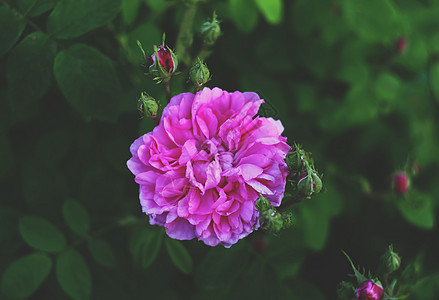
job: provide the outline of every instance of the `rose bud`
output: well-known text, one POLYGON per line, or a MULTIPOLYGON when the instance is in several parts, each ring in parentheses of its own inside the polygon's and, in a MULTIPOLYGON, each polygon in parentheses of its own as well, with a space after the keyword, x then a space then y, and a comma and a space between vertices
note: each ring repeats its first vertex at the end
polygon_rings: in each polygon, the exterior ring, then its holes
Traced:
POLYGON ((140 99, 138 100, 139 104, 139 109, 143 116, 150 118, 156 118, 157 116, 158 109, 159 107, 157 102, 154 98, 143 92, 142 91, 140 99))
POLYGON ((151 55, 148 64, 149 70, 150 68, 150 73, 154 73, 158 72, 160 75, 164 75, 168 76, 174 73, 176 69, 177 65, 177 60, 175 55, 172 50, 166 47, 162 46, 154 46, 154 54, 151 55), (159 64, 155 64, 158 59, 159 64))
POLYGON ((210 46, 214 45, 216 41, 221 34, 221 29, 219 23, 219 22, 216 18, 216 14, 214 11, 213 15, 212 20, 206 22, 202 24, 201 29, 201 33, 204 39, 204 43, 209 46, 210 46))
POLYGON ((371 280, 367 280, 360 284, 356 291, 356 295, 357 299, 364 300, 381 300, 383 295, 383 288, 380 282, 378 281, 371 280))
POLYGON ((404 54, 407 48, 407 40, 404 38, 399 38, 396 45, 396 50, 398 54, 404 54))
POLYGON ((392 177, 393 188, 394 192, 398 195, 402 195, 406 193, 409 187, 410 183, 408 175, 405 172, 401 172, 396 174, 392 177))
POLYGON ((312 171, 305 174, 307 175, 302 176, 299 180, 297 184, 297 187, 300 192, 306 196, 311 196, 312 194, 316 194, 320 192, 322 188, 322 182, 319 176, 316 171, 312 171))
POLYGON ((210 72, 206 65, 201 59, 197 58, 197 59, 194 64, 191 68, 189 72, 189 75, 190 79, 194 85, 196 91, 199 91, 202 86, 207 82, 210 80, 210 72))
POLYGON ((393 252, 393 245, 390 245, 388 249, 382 258, 382 262, 387 273, 391 273, 399 269, 401 263, 401 259, 397 253, 393 252))

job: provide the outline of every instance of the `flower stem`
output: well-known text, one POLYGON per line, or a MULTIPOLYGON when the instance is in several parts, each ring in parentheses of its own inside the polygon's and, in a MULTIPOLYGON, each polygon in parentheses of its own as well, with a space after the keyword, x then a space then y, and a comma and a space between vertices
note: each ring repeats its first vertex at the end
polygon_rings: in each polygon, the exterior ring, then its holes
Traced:
POLYGON ((158 116, 156 116, 152 118, 155 124, 155 125, 159 125, 159 121, 158 116))
POLYGON ((163 84, 163 86, 165 91, 167 102, 168 103, 169 103, 172 95, 171 94, 170 81, 168 80, 162 82, 163 84))
POLYGON ((178 35, 176 45, 176 50, 179 60, 185 64, 185 65, 189 65, 191 60, 189 51, 189 47, 191 46, 193 40, 192 27, 197 8, 197 4, 193 4, 185 9, 183 18, 178 35))

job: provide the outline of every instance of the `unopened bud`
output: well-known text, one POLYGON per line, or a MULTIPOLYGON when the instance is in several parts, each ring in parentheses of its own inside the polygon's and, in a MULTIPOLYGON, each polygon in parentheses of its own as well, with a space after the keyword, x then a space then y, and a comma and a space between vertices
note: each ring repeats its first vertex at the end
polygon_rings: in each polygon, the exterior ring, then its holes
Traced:
POLYGON ((306 151, 302 149, 300 145, 296 144, 295 144, 291 150, 288 153, 285 160, 290 172, 296 173, 302 170, 307 162, 304 161, 310 156, 308 155, 307 155, 306 151))
POLYGON ((402 195, 406 193, 410 185, 410 181, 408 176, 407 173, 403 172, 399 172, 401 173, 396 173, 392 178, 393 188, 394 192, 398 195, 402 195))
POLYGON ((201 59, 197 58, 197 59, 194 64, 191 68, 189 72, 189 76, 195 87, 198 90, 207 82, 210 80, 210 72, 206 65, 201 59))
POLYGON ((257 200, 256 199, 255 205, 257 209, 260 213, 264 212, 271 208, 272 208, 272 206, 270 202, 267 198, 262 195, 261 194, 257 200))
POLYGON ((356 291, 356 295, 357 299, 364 300, 381 300, 383 296, 383 289, 382 284, 378 281, 371 280, 367 280, 360 284, 356 291))
POLYGON ((159 107, 157 102, 154 98, 143 92, 142 92, 138 102, 139 102, 139 109, 141 112, 143 116, 150 118, 156 118, 157 116, 158 109, 159 107))
POLYGON ((407 40, 404 38, 399 38, 396 44, 396 50, 398 54, 404 54, 406 52, 407 46, 407 40))
POLYGON ((401 263, 401 259, 397 253, 393 252, 393 245, 389 245, 388 250, 386 252, 382 257, 382 262, 387 273, 391 273, 399 269, 401 263))
POLYGON ((219 22, 216 17, 217 17, 215 11, 213 14, 212 20, 206 22, 202 24, 201 29, 201 33, 204 39, 204 43, 209 46, 210 46, 214 45, 216 41, 221 34, 221 29, 219 23, 219 22))
POLYGON ((319 176, 317 172, 312 170, 308 170, 299 180, 297 184, 298 189, 303 195, 308 196, 319 193, 322 189, 322 181, 319 176))

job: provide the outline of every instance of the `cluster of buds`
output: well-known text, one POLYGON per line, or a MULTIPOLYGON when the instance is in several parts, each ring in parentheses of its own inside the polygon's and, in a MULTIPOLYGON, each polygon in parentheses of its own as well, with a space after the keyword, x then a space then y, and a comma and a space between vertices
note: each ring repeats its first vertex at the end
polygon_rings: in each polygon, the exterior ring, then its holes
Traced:
POLYGON ((378 278, 374 278, 370 273, 366 277, 363 273, 359 272, 352 262, 349 256, 345 253, 344 253, 348 259, 354 272, 354 276, 357 280, 357 286, 350 282, 341 282, 338 287, 337 291, 339 300, 350 300, 354 298, 362 300, 394 300, 406 298, 406 295, 394 295, 395 291, 396 279, 390 284, 388 284, 389 275, 398 269, 401 263, 401 258, 393 251, 393 247, 391 244, 388 249, 381 259, 381 269, 384 270, 383 276, 387 285, 386 287, 380 282, 378 278))
POLYGON ((208 46, 213 46, 218 38, 221 34, 221 29, 219 23, 221 23, 217 20, 217 16, 215 10, 213 14, 212 20, 209 20, 202 24, 201 29, 201 33, 203 37, 204 44, 208 46))
POLYGON ((321 177, 315 168, 313 160, 311 154, 302 149, 300 145, 295 144, 291 150, 287 155, 285 160, 290 171, 289 180, 293 188, 297 189, 298 195, 304 198, 309 198, 313 195, 320 193, 323 187, 321 177))
POLYGON ((209 81, 210 79, 210 72, 205 63, 199 58, 197 58, 197 59, 189 71, 189 77, 193 84, 195 88, 195 91, 199 91, 203 85, 209 81))
POLYGON ((164 82, 168 82, 176 70, 178 65, 178 61, 177 57, 174 53, 169 47, 165 46, 164 39, 163 40, 163 44, 159 46, 154 45, 153 48, 154 54, 147 56, 140 42, 138 40, 137 43, 143 54, 145 61, 150 73, 158 83, 164 82))
POLYGON ((281 214, 281 213, 277 211, 266 197, 261 195, 255 203, 255 205, 260 215, 259 218, 259 224, 262 229, 266 231, 270 232, 274 234, 278 234, 280 230, 290 227, 292 224, 292 217, 291 213, 285 212, 281 214))

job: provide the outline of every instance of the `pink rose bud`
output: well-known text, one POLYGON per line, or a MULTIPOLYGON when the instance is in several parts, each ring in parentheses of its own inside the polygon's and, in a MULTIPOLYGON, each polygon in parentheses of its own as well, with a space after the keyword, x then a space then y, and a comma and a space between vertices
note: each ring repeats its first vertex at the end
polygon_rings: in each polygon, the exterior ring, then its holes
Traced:
POLYGON ((379 281, 375 282, 372 280, 368 280, 360 284, 356 291, 356 295, 357 299, 364 300, 381 300, 383 295, 383 288, 380 282, 379 281))
POLYGON ((401 172, 396 174, 392 177, 393 186, 393 190, 394 190, 396 194, 401 195, 405 194, 408 189, 410 184, 408 176, 405 172, 401 172))
POLYGON ((405 53, 405 52, 407 48, 407 40, 404 38, 399 38, 397 42, 396 47, 397 53, 401 54, 405 53))
MULTIPOLYGON (((159 46, 157 49, 157 54, 159 62, 159 63, 164 70, 170 74, 172 74, 175 70, 175 61, 174 63, 175 58, 171 50, 163 46, 159 46)), ((153 53, 150 57, 149 61, 148 66, 151 70, 151 68, 155 69, 155 65, 156 61, 155 53, 153 53)))

